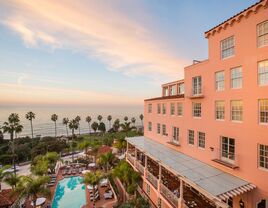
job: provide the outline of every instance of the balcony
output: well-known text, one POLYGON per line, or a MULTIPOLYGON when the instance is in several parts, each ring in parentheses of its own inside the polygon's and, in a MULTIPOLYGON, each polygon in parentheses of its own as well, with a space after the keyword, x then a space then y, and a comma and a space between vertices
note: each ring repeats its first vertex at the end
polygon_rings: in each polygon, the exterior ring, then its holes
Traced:
POLYGON ((143 175, 144 173, 144 167, 140 162, 136 162, 136 167, 139 172, 143 175))
POLYGON ((177 195, 175 194, 171 191, 164 185, 161 182, 160 187, 160 192, 166 200, 168 200, 173 206, 173 207, 177 208, 178 206, 178 202, 179 198, 180 197, 176 196, 180 194, 178 192, 177 195))
POLYGON ((211 148, 212 154, 212 161, 213 161, 220 164, 232 169, 236 169, 239 168, 238 161, 238 156, 235 154, 228 152, 223 152, 222 150, 218 149, 211 148))
POLYGON ((126 156, 128 161, 133 165, 134 165, 135 161, 135 157, 132 156, 128 153, 126 156))
POLYGON ((152 174, 148 171, 147 170, 146 178, 154 187, 156 190, 158 186, 158 179, 152 174))

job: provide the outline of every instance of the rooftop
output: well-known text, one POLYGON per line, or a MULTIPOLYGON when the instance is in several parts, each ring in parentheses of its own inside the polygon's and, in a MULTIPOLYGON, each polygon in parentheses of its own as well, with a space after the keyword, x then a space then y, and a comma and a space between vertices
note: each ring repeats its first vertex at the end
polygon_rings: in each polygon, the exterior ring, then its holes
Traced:
POLYGON ((247 181, 239 178, 223 171, 198 160, 184 154, 171 148, 142 136, 138 137, 127 138, 127 141, 131 144, 137 147, 138 149, 159 162, 165 167, 167 167, 178 174, 180 176, 185 178, 189 180, 202 189, 214 196, 223 199, 228 198, 229 194, 232 195, 232 192, 242 193, 246 191, 249 191, 256 186, 247 181))

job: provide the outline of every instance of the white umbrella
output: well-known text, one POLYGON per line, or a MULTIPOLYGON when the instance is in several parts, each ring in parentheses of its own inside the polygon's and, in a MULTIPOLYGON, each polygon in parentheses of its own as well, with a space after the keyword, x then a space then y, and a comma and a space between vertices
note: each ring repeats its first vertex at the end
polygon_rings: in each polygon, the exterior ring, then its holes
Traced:
POLYGON ((92 163, 88 164, 88 167, 95 167, 96 165, 96 163, 92 163))
MULTIPOLYGON (((46 199, 47 198, 42 197, 41 198, 37 198, 36 202, 36 206, 39 206, 45 203, 46 199)), ((32 201, 31 203, 32 207, 34 205, 32 201)))
POLYGON ((85 174, 92 171, 89 170, 84 170, 83 169, 82 174, 85 174))

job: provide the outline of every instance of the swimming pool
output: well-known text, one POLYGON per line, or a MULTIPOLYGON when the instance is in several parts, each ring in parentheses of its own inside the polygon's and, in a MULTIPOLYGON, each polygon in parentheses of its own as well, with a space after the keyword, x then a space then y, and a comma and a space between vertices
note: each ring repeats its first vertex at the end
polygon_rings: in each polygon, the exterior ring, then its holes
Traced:
POLYGON ((73 176, 71 177, 65 178, 59 181, 57 185, 52 206, 52 208, 80 208, 84 205, 86 204, 85 184, 83 184, 83 178, 79 176, 73 176))

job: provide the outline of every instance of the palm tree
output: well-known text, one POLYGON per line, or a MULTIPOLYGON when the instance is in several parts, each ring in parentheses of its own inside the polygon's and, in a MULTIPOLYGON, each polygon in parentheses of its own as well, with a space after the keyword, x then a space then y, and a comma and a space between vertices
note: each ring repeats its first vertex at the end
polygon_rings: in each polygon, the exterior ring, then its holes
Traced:
POLYGON ((14 133, 20 133, 22 131, 23 127, 20 123, 20 120, 18 114, 14 113, 13 113, 8 117, 8 121, 6 122, 4 122, 4 124, 2 128, 4 133, 9 133, 10 135, 11 146, 12 152, 12 161, 14 170, 14 174, 16 174, 15 157, 14 137, 14 133))
POLYGON ((1 183, 5 178, 7 176, 11 173, 9 172, 5 171, 11 167, 10 165, 7 165, 1 168, 0 169, 0 193, 1 191, 1 183))
POLYGON ((137 128, 133 126, 130 126, 131 122, 126 122, 121 124, 120 125, 121 129, 122 127, 122 132, 125 132, 127 137, 128 133, 128 132, 133 130, 137 128))
POLYGON ((97 130, 99 125, 97 122, 93 122, 91 126, 91 128, 94 130, 95 134, 97 130))
POLYGON ((106 153, 105 153, 101 155, 100 154, 99 161, 99 165, 100 163, 103 167, 104 165, 105 172, 107 173, 109 169, 110 165, 112 165, 112 162, 113 164, 115 158, 114 154, 113 154, 110 152, 106 153))
POLYGON ((80 125, 81 117, 80 116, 76 116, 75 120, 76 120, 78 124, 79 134, 80 136, 80 125))
POLYGON ((13 173, 8 174, 4 179, 4 182, 10 186, 13 188, 11 189, 14 189, 18 183, 20 179, 18 176, 13 173))
POLYGON ((70 121, 69 126, 69 127, 72 131, 72 146, 71 144, 72 148, 72 162, 74 162, 73 146, 73 142, 75 135, 74 131, 78 129, 78 124, 76 120, 74 119, 70 121))
POLYGON ((55 123, 55 139, 57 136, 57 128, 56 123, 58 119, 58 115, 54 114, 51 116, 51 120, 55 123))
POLYGON ((139 118, 140 118, 142 126, 143 128, 143 118, 144 118, 143 114, 140 114, 139 118))
POLYGON ((124 118, 125 124, 128 120, 128 117, 126 115, 124 118))
POLYGON ((92 144, 88 141, 83 141, 83 142, 79 144, 79 148, 82 149, 84 149, 84 151, 86 155, 87 158, 87 155, 88 149, 91 145, 92 144))
POLYGON ((107 119, 109 123, 109 131, 111 128, 111 123, 112 117, 113 116, 109 115, 108 114, 107 119))
POLYGON ((30 121, 31 128, 32 138, 33 140, 33 123, 32 122, 34 118, 35 120, 35 112, 34 114, 31 110, 30 112, 28 112, 25 116, 26 119, 30 121))
POLYGON ((99 114, 97 118, 99 122, 101 122, 103 117, 100 115, 99 114))
POLYGON ((47 186, 47 182, 48 184, 50 180, 50 177, 48 176, 38 176, 40 177, 32 176, 21 176, 19 182, 17 186, 14 190, 14 193, 17 193, 21 195, 19 196, 29 199, 31 198, 33 202, 33 207, 35 208, 36 206, 36 201, 38 197, 43 196, 50 197, 50 190, 47 186))
POLYGON ((134 127, 135 125, 136 120, 134 116, 133 118, 132 116, 131 121, 133 125, 134 127))
POLYGON ((63 118, 62 122, 64 126, 65 124, 66 127, 66 135, 68 138, 68 127, 69 119, 66 117, 67 118, 63 118))
POLYGON ((118 119, 117 118, 114 122, 113 127, 114 131, 118 132, 117 131, 119 130, 120 126, 120 120, 118 119))
POLYGON ((96 171, 95 173, 89 172, 85 174, 84 179, 84 183, 92 185, 93 189, 93 208, 95 208, 96 207, 95 202, 95 186, 97 186, 102 178, 103 178, 103 176, 100 171, 96 171))
POLYGON ((115 144, 115 147, 121 152, 125 152, 127 145, 127 143, 125 139, 124 138, 121 138, 117 139, 117 140, 115 144))
POLYGON ((87 124, 88 122, 89 128, 89 136, 91 132, 90 123, 92 119, 90 116, 87 116, 86 119, 87 124))

